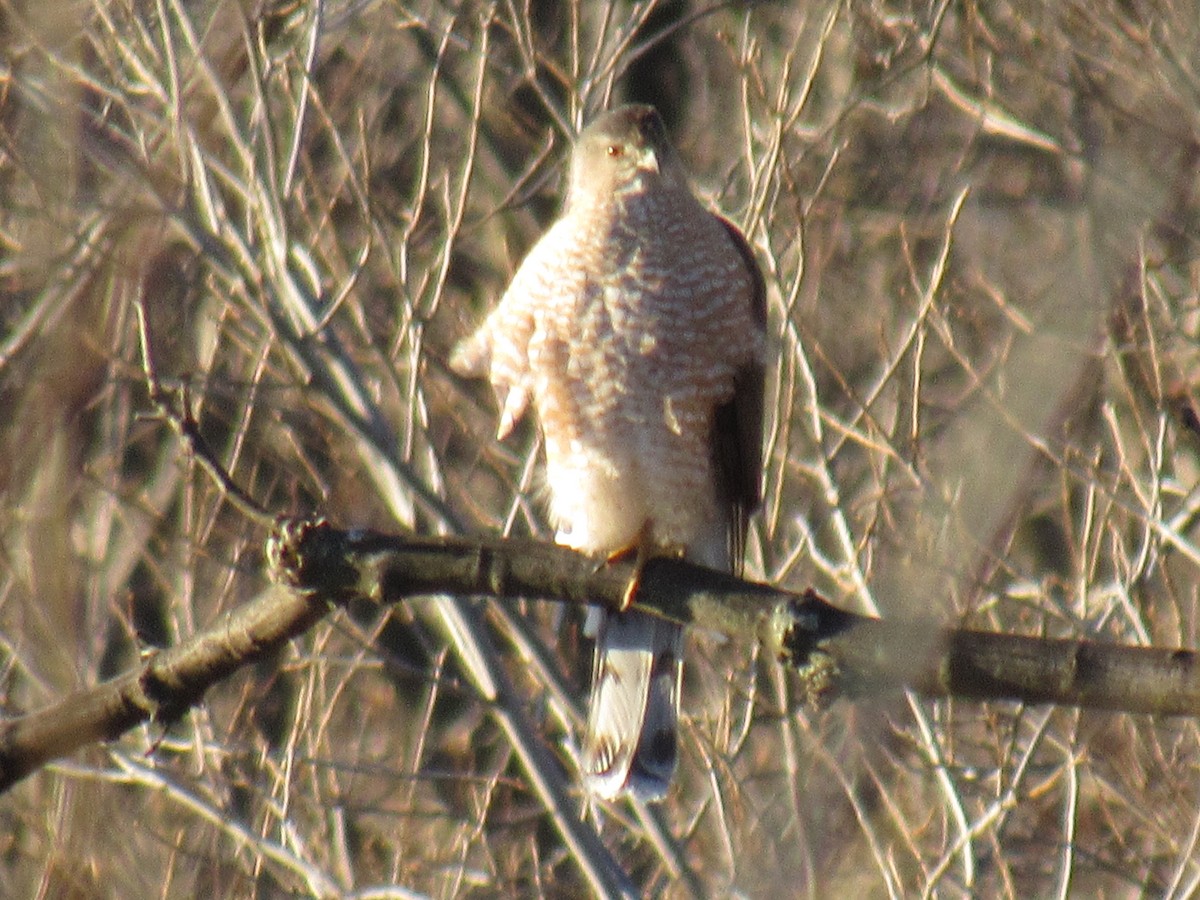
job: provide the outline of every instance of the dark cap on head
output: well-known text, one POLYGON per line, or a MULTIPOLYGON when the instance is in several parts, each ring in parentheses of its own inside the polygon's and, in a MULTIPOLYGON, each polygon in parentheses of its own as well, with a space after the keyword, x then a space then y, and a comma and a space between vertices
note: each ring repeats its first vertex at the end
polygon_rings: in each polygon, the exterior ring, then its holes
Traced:
POLYGON ((590 122, 581 134, 581 140, 596 137, 613 138, 661 149, 667 146, 666 130, 660 115, 654 107, 643 104, 627 104, 603 113, 590 122))

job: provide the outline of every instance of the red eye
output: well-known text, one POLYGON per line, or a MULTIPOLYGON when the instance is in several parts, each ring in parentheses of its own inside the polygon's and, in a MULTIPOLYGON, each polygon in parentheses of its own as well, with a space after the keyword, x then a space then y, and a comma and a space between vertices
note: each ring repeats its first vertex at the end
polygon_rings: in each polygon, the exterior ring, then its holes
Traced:
POLYGON ((612 144, 607 146, 606 151, 607 155, 614 158, 622 156, 624 152, 624 146, 617 144, 612 144))

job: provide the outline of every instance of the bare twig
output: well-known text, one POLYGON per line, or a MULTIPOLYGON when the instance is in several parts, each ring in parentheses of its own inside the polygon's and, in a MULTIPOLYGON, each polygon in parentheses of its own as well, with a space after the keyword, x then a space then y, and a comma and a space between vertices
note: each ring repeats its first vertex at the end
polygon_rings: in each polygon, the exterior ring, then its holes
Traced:
POLYGON ((176 399, 160 382, 149 335, 144 302, 140 300, 135 304, 143 368, 150 398, 162 419, 168 423, 183 442, 193 457, 219 486, 222 491, 239 511, 260 524, 271 525, 276 518, 242 488, 219 461, 201 434, 193 413, 189 391, 185 387, 179 392, 177 409, 176 399))

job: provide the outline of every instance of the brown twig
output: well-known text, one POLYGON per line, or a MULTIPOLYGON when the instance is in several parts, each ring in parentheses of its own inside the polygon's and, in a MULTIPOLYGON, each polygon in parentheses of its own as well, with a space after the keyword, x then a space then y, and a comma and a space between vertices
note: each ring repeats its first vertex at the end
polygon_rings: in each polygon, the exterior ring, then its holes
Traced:
POLYGON ((242 488, 219 461, 202 435, 192 409, 190 393, 185 385, 178 393, 178 407, 175 393, 164 388, 159 378, 149 334, 144 301, 139 299, 135 304, 143 369, 150 399, 162 420, 168 423, 183 442, 192 456, 219 486, 225 495, 238 510, 260 524, 273 525, 276 518, 242 488))

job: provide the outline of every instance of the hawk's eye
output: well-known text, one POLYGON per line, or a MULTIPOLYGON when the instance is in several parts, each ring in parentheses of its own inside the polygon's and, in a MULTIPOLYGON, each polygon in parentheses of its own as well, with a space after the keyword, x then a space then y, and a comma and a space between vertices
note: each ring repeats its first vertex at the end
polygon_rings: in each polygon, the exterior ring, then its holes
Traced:
POLYGON ((611 144, 606 147, 606 152, 609 157, 618 158, 624 154, 624 149, 623 145, 617 144, 611 144))

